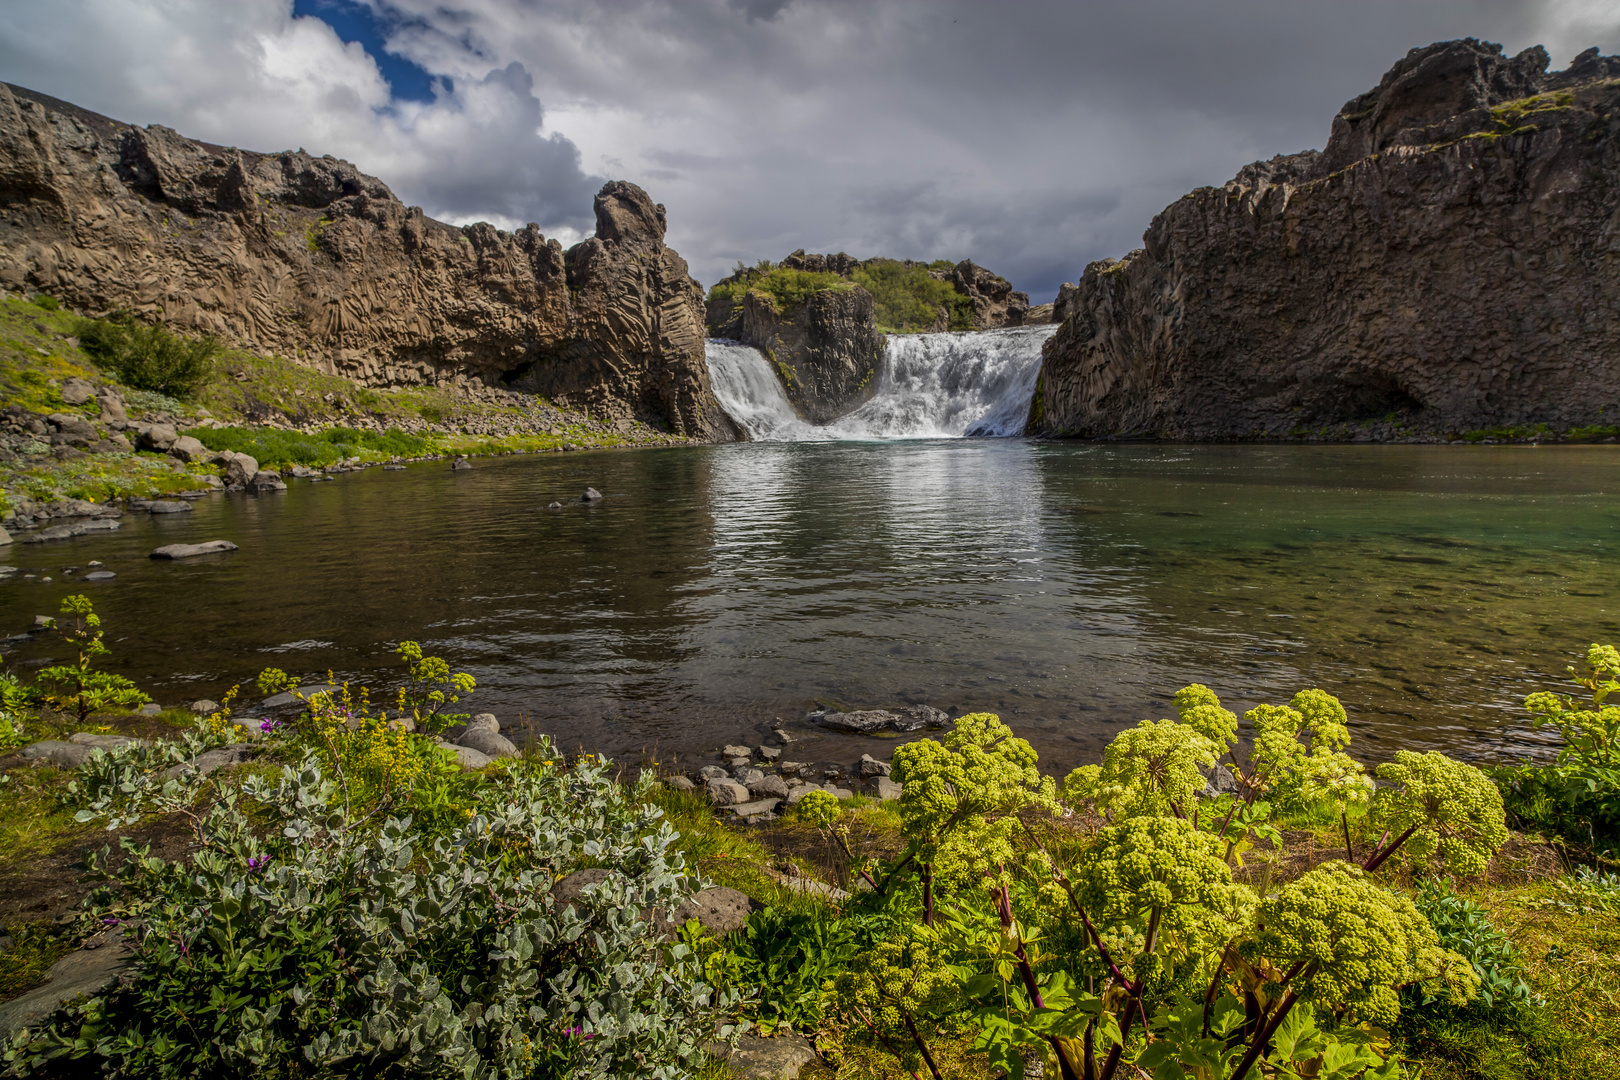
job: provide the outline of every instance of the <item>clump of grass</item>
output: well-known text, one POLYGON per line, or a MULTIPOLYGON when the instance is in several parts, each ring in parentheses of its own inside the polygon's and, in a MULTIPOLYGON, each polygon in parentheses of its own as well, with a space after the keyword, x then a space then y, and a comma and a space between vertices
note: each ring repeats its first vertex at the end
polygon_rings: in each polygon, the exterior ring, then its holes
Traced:
POLYGON ((0 1001, 10 1000, 41 982, 51 966, 75 948, 71 937, 58 929, 42 923, 13 924, 6 929, 13 940, 10 949, 0 955, 0 1001))
POLYGON ((331 464, 350 457, 405 457, 422 455, 430 450, 428 440, 394 428, 379 432, 343 427, 333 427, 314 435, 295 431, 236 427, 200 428, 189 432, 211 450, 220 451, 228 450, 251 455, 263 465, 301 465, 317 467, 331 464))

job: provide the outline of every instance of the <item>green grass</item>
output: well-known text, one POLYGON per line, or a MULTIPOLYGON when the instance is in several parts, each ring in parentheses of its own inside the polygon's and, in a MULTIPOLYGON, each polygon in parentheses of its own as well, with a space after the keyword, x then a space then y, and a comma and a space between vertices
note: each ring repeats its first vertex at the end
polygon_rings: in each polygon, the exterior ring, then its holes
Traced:
POLYGON ((253 456, 262 466, 275 467, 295 465, 326 466, 353 456, 365 459, 421 456, 429 451, 429 440, 394 428, 381 432, 366 431, 343 427, 332 427, 318 434, 267 428, 226 427, 188 431, 212 451, 228 450, 253 456))
MULTIPOLYGON (((947 330, 971 330, 973 326, 973 309, 968 297, 957 292, 952 283, 929 276, 931 267, 888 259, 870 259, 860 264, 853 273, 853 280, 873 295, 878 328, 885 333, 909 333, 929 330, 938 323, 941 307, 947 311, 947 330)), ((933 265, 949 269, 951 264, 942 261, 933 265)))
POLYGON ((778 310, 785 312, 800 306, 814 294, 829 290, 846 291, 854 287, 840 275, 833 273, 816 273, 778 266, 771 266, 767 269, 751 269, 715 285, 709 292, 709 300, 725 299, 738 304, 747 292, 757 292, 769 297, 778 310))
POLYGON ((70 935, 62 930, 43 923, 12 924, 6 930, 13 939, 12 949, 0 954, 0 1001, 8 1001, 40 982, 53 964, 75 948, 75 943, 70 935))

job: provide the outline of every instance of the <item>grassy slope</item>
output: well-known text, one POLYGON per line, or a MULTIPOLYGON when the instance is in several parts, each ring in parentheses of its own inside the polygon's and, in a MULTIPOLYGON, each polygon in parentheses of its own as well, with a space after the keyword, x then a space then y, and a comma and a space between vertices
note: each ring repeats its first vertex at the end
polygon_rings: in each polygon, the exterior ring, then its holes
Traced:
MULTIPOLYGON (((215 377, 188 403, 132 389, 99 368, 77 345, 78 316, 66 310, 50 311, 15 295, 0 297, 0 408, 17 404, 34 413, 77 412, 93 420, 100 412, 95 406, 68 407, 57 389, 65 378, 77 377, 118 387, 133 419, 153 412, 177 418, 183 426, 209 420, 235 426, 319 431, 333 426, 405 429, 425 437, 425 456, 553 450, 567 443, 582 448, 668 444, 680 440, 638 424, 621 432, 534 398, 530 407, 493 402, 445 386, 377 390, 280 358, 227 348, 217 365, 215 377)), ((204 487, 203 474, 216 471, 206 466, 187 467, 163 455, 131 453, 90 455, 65 462, 55 460, 42 442, 22 462, 0 463, 0 486, 13 498, 20 495, 43 501, 64 496, 102 500, 133 495, 150 496, 204 487)), ((361 461, 390 460, 388 452, 358 448, 351 456, 361 461)), ((272 454, 260 460, 266 466, 295 463, 297 457, 277 458, 272 454)))

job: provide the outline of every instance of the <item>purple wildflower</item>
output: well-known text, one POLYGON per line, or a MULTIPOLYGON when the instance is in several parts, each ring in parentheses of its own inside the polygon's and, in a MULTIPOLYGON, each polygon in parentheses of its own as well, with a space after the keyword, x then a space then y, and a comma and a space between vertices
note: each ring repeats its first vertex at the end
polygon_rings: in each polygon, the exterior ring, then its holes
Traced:
POLYGON ((266 717, 261 720, 260 727, 262 732, 266 734, 272 734, 279 730, 282 721, 266 717))

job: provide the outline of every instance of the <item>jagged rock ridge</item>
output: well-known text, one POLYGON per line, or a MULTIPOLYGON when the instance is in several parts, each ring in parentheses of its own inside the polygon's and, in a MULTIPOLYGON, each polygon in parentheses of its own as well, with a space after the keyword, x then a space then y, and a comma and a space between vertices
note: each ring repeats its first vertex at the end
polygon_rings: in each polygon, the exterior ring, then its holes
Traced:
POLYGON ((597 235, 567 251, 532 225, 510 234, 483 223, 459 228, 435 221, 347 162, 297 151, 265 154, 197 142, 161 126, 137 128, 18 87, 0 86, 0 285, 46 291, 84 311, 126 309, 184 330, 210 332, 255 351, 286 356, 373 386, 517 378, 595 416, 657 420, 692 439, 730 439, 737 434, 710 391, 703 351, 703 294, 678 254, 664 245, 664 212, 639 187, 610 182, 596 198, 597 235))
POLYGON ((1620 59, 1589 50, 1562 73, 1549 74, 1544 49, 1504 57, 1501 47, 1469 39, 1411 50, 1373 90, 1347 103, 1334 120, 1327 148, 1249 165, 1224 187, 1195 190, 1155 217, 1138 252, 1090 264, 1078 286, 1065 286, 1055 303, 1061 330, 1047 343, 1029 431, 1070 436, 1193 439, 1343 437, 1357 426, 1379 423, 1396 436, 1440 436, 1500 426, 1546 424, 1558 429, 1620 423, 1620 59))

